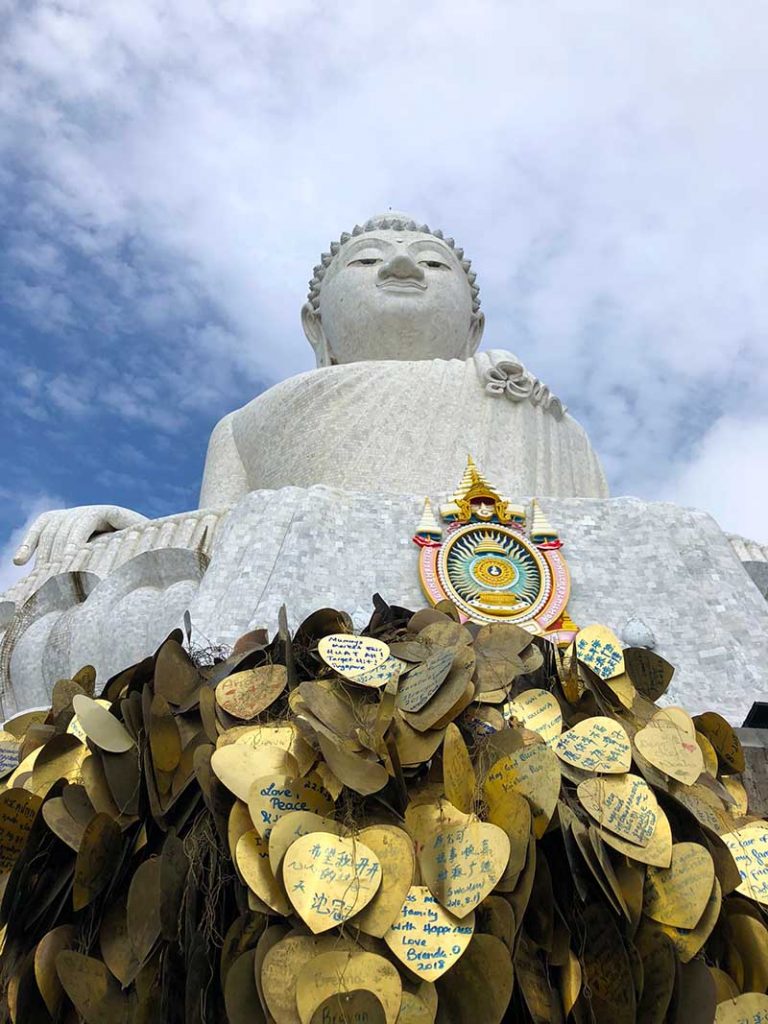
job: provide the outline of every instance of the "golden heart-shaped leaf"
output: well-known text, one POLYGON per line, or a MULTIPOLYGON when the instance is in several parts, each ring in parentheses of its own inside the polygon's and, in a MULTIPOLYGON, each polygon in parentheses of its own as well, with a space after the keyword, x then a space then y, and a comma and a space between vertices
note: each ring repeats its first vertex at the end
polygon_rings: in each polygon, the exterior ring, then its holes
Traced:
POLYGON ((102 961, 65 949, 57 954, 56 966, 61 984, 80 1015, 90 1024, 127 1024, 132 1018, 130 996, 122 991, 119 984, 102 961))
POLYGON ((715 1024, 768 1024, 768 995, 762 993, 748 992, 730 1000, 718 1004, 715 1017, 715 1024))
POLYGON ((224 1000, 228 1024, 252 1024, 256 1021, 264 1020, 256 986, 254 970, 255 950, 250 949, 240 954, 228 971, 224 983, 224 1000))
POLYGON ((555 809, 560 790, 561 775, 558 759, 548 745, 537 741, 528 746, 523 746, 496 761, 488 771, 483 788, 486 801, 492 815, 496 814, 495 808, 504 803, 504 793, 515 790, 529 801, 533 817, 533 828, 535 836, 539 838, 543 835, 555 809))
POLYGON ((744 913, 731 913, 728 917, 727 929, 728 937, 728 949, 734 949, 738 952, 744 973, 743 988, 748 991, 765 992, 768 988, 768 930, 762 922, 744 913))
POLYGON ((296 986, 296 1004, 301 1024, 310 1024, 315 1012, 322 1003, 332 996, 362 990, 374 993, 384 1010, 386 1024, 393 1024, 397 1021, 402 995, 402 984, 397 969, 384 957, 368 952, 353 952, 340 950, 320 954, 303 966, 298 976, 296 986))
POLYGON ((749 799, 745 786, 739 779, 734 776, 723 776, 722 783, 734 802, 729 808, 729 813, 735 817, 742 817, 747 815, 749 811, 749 799))
POLYGON ((248 809, 255 828, 265 839, 269 838, 271 830, 284 814, 294 811, 310 811, 325 816, 334 810, 334 803, 330 795, 320 784, 309 779, 297 778, 282 774, 262 776, 252 783, 248 795, 248 809))
POLYGON ((436 650, 429 658, 412 668, 400 683, 397 698, 397 705, 404 711, 417 712, 428 702, 440 687, 450 671, 456 655, 456 648, 442 648, 436 650))
MULTIPOLYGON (((350 991, 338 992, 330 995, 317 1006, 310 1019, 310 1024, 347 1024, 351 1021, 363 1021, 367 1024, 386 1024, 386 1013, 382 1004, 373 992, 361 988, 350 991)), ((402 1013, 397 1018, 398 1024, 402 1024, 402 1013)))
POLYGON ((768 873, 765 866, 768 861, 768 822, 756 821, 721 836, 732 854, 742 880, 736 891, 768 907, 768 873))
POLYGON ((629 738, 623 726, 609 717, 596 716, 581 721, 561 735, 553 747, 556 754, 563 762, 584 771, 619 774, 628 771, 631 766, 631 746, 629 738))
POLYGON ((393 825, 374 825, 361 830, 360 839, 377 857, 381 866, 382 881, 372 900, 355 918, 355 925, 367 934, 380 938, 384 936, 402 908, 403 902, 412 884, 416 865, 413 840, 405 831, 393 825))
POLYGON ((287 684, 287 672, 284 666, 275 664, 261 666, 234 673, 223 680, 216 687, 215 695, 218 705, 229 714, 241 720, 250 720, 270 706, 280 696, 287 684))
POLYGON ((25 790, 13 788, 0 793, 0 871, 11 870, 24 846, 30 829, 42 804, 42 798, 25 790))
POLYGON ((397 958, 419 977, 432 983, 453 966, 465 951, 473 935, 475 926, 475 916, 473 911, 460 919, 447 911, 434 897, 427 886, 417 885, 410 888, 402 905, 391 926, 384 936, 384 941, 397 958))
POLYGON ((291 845, 300 837, 316 832, 323 832, 341 835, 344 830, 343 823, 336 822, 330 818, 319 815, 309 811, 295 811, 284 814, 271 830, 268 841, 270 866, 274 875, 280 878, 280 871, 285 854, 291 845))
POLYGON ((471 820, 471 816, 460 811, 445 799, 427 800, 422 803, 410 802, 405 813, 405 829, 414 841, 415 852, 418 860, 420 852, 431 840, 434 833, 444 827, 466 824, 471 820))
POLYGON ((531 832, 532 818, 531 805, 523 795, 513 790, 509 790, 496 795, 488 810, 488 820, 502 829, 510 840, 510 854, 507 868, 497 884, 497 889, 501 892, 512 892, 516 886, 518 877, 525 865, 531 832))
POLYGON ((250 890, 268 907, 282 916, 289 916, 291 907, 286 895, 284 887, 272 872, 269 860, 268 841, 255 830, 251 830, 240 837, 237 843, 235 857, 238 869, 250 890))
POLYGON ((19 764, 20 742, 12 733, 4 731, 0 731, 0 778, 7 776, 17 768, 19 764))
POLYGON ((73 850, 77 851, 81 843, 85 826, 73 818, 65 806, 62 797, 49 798, 43 805, 42 810, 43 817, 50 830, 63 842, 73 850))
POLYGON ((646 726, 635 734, 634 742, 637 749, 649 763, 667 775, 687 785, 693 784, 704 770, 704 761, 702 752, 696 740, 696 731, 692 720, 682 709, 670 708, 658 712, 646 726))
POLYGON ((745 770, 745 762, 744 753, 739 739, 733 728, 722 716, 715 712, 710 711, 694 717, 694 722, 696 729, 709 739, 717 753, 721 766, 722 772, 726 774, 734 773, 738 774, 745 770))
POLYGON ((114 753, 121 753, 132 749, 135 745, 133 740, 123 724, 100 703, 84 695, 76 695, 73 699, 73 706, 79 723, 88 738, 97 746, 103 750, 114 753))
POLYGON ((695 927, 705 910, 712 890, 715 874, 714 862, 708 850, 698 843, 682 842, 673 845, 671 863, 668 868, 648 867, 646 877, 643 905, 643 913, 655 920, 678 928, 691 929, 695 927))
POLYGON ((672 834, 669 821, 662 810, 658 807, 656 828, 649 842, 644 847, 604 830, 598 829, 601 840, 615 850, 624 854, 631 859, 639 863, 667 868, 671 862, 672 834))
POLYGON ((646 781, 638 776, 628 773, 624 775, 614 777, 589 779, 579 784, 577 794, 583 806, 599 825, 624 839, 641 846, 647 846, 655 831, 659 813, 658 803, 646 781))
POLYGON ((221 734, 215 743, 219 749, 232 744, 240 744, 256 749, 272 746, 290 753, 299 766, 297 774, 303 775, 307 773, 316 759, 314 752, 302 735, 296 722, 284 721, 277 724, 253 725, 236 726, 221 734))
POLYGON ((336 950, 352 950, 357 948, 352 940, 338 935, 318 935, 292 934, 281 938, 279 932, 269 929, 263 934, 267 937, 266 950, 263 945, 264 935, 258 945, 255 965, 257 987, 261 987, 266 1010, 270 1019, 274 1020, 276 1024, 300 1024, 296 1001, 297 979, 302 967, 321 953, 336 950), (261 966, 259 971, 260 953, 261 966))
POLYGON ((382 875, 380 862, 373 851, 358 839, 341 837, 325 832, 317 832, 301 837, 290 846, 283 860, 283 879, 288 896, 295 910, 315 935, 345 922, 361 911, 374 897, 381 883, 382 875))
POLYGON ((63 995, 63 990, 56 969, 56 958, 62 950, 71 948, 75 939, 75 930, 73 925, 61 925, 49 932, 38 943, 34 956, 34 974, 41 995, 51 1016, 55 1017, 63 995))
POLYGON ((253 746, 240 742, 218 747, 211 756, 210 765, 214 773, 227 789, 244 802, 248 801, 250 790, 254 781, 271 774, 292 776, 298 774, 298 766, 296 760, 290 752, 275 746, 263 745, 253 746))
POLYGON ((541 735, 548 744, 557 739, 561 732, 563 722, 561 708, 554 696, 548 691, 541 689, 529 689, 505 704, 502 710, 506 719, 513 718, 522 726, 541 735))
POLYGON ((359 636, 352 634, 332 634, 322 638, 318 644, 318 653, 325 663, 340 675, 352 681, 365 675, 385 662, 391 656, 388 644, 374 638, 359 636))
POLYGON ((449 801, 460 810, 466 813, 471 811, 474 798, 476 781, 474 769, 467 747, 458 728, 454 723, 450 723, 446 729, 443 744, 443 773, 445 794, 449 801))
POLYGON ((575 641, 576 656, 580 662, 592 670, 601 679, 606 680, 625 673, 625 664, 620 640, 608 627, 596 624, 582 628, 577 635, 575 641))
POLYGON ((506 869, 510 853, 510 842, 504 831, 491 823, 471 820, 466 824, 437 830, 420 852, 418 858, 423 880, 438 901, 456 917, 463 918, 477 907, 494 888, 506 869))
POLYGON ((504 943, 493 935, 476 933, 459 962, 442 978, 437 981, 440 1007, 450 1007, 450 1015, 447 1019, 454 1024, 500 1024, 504 1020, 512 993, 514 973, 510 954, 504 943))
POLYGON ((675 671, 674 667, 654 652, 646 648, 626 648, 623 652, 626 667, 626 671, 637 690, 645 697, 651 701, 655 701, 666 692, 675 671))
POLYGON ((89 904, 98 894, 104 890, 119 868, 122 851, 122 835, 119 825, 108 814, 98 813, 91 820, 83 831, 75 865, 73 888, 73 904, 75 911, 79 911, 89 904))
POLYGON ((716 878, 705 910, 694 929, 679 929, 669 925, 659 924, 655 926, 671 939, 676 949, 678 957, 683 963, 687 963, 695 957, 704 945, 712 932, 719 918, 722 902, 721 886, 716 878))

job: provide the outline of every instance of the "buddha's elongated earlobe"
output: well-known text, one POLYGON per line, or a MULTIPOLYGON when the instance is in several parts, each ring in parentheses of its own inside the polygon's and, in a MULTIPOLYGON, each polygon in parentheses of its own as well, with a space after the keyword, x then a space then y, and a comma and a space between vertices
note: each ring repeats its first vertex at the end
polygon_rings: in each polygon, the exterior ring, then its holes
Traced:
POLYGON ((334 361, 323 329, 320 314, 311 303, 307 302, 303 306, 301 312, 302 325, 306 337, 314 349, 318 368, 333 365, 334 361))
POLYGON ((479 346, 483 333, 485 320, 484 313, 477 311, 472 314, 464 355, 464 358, 470 358, 476 351, 479 346))

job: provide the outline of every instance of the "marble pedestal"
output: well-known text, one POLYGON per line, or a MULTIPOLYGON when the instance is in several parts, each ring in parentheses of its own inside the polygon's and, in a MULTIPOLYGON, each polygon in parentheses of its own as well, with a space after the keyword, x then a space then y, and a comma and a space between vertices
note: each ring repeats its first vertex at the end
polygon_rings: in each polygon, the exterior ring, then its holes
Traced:
MULTIPOLYGON (((45 610, 38 615, 28 601, 10 619, 0 652, 3 713, 44 702, 54 682, 91 661, 101 680, 152 651, 189 608, 197 643, 229 643, 256 625, 275 630, 279 607, 285 602, 293 628, 310 612, 324 605, 347 609, 361 625, 368 619, 374 591, 390 602, 417 608, 426 604, 417 575, 417 550, 411 540, 423 503, 423 495, 364 494, 318 487, 252 492, 230 511, 218 512, 209 565, 201 551, 162 547, 133 557, 100 580, 91 572, 77 591, 67 573, 44 584, 57 595, 46 602, 40 591, 30 600, 45 610)), ((635 499, 540 498, 540 505, 563 539, 573 581, 569 613, 581 625, 600 621, 620 634, 628 618, 639 617, 656 636, 656 650, 677 667, 669 697, 693 713, 714 708, 739 725, 755 699, 768 699, 768 605, 742 566, 728 540, 713 519, 703 512, 635 499)), ((118 534, 99 543, 121 543, 118 534)))

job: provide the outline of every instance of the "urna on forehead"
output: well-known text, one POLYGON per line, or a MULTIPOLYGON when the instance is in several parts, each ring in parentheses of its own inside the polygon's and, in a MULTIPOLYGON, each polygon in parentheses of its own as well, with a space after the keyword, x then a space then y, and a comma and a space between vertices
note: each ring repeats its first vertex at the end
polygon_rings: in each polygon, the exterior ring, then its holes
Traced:
POLYGON ((479 288, 476 282, 476 274, 471 268, 471 261, 466 257, 462 248, 458 247, 452 237, 446 237, 440 229, 434 229, 404 213, 393 211, 383 214, 379 214, 354 227, 351 232, 342 232, 338 240, 331 243, 328 251, 322 254, 318 265, 314 267, 313 276, 309 283, 308 301, 317 312, 319 308, 319 299, 322 283, 328 269, 347 243, 359 236, 383 232, 401 232, 428 236, 440 240, 451 249, 467 276, 472 298, 472 310, 476 313, 480 309, 479 288))

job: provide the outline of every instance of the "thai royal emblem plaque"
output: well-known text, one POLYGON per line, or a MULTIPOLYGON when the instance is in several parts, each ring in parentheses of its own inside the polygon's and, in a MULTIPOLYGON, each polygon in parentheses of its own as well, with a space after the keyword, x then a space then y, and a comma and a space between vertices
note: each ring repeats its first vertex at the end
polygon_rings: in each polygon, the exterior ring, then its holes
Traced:
POLYGON ((562 550, 562 542, 547 520, 538 502, 534 500, 529 507, 514 504, 501 495, 484 477, 470 457, 463 478, 451 499, 439 508, 441 526, 427 498, 413 541, 421 548, 419 566, 422 585, 432 605, 447 598, 456 606, 463 621, 480 623, 511 622, 561 644, 571 643, 577 630, 566 611, 570 590, 570 575, 562 550))

